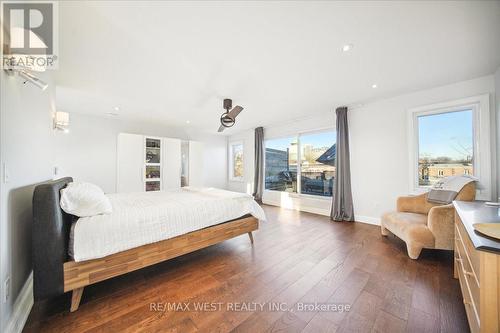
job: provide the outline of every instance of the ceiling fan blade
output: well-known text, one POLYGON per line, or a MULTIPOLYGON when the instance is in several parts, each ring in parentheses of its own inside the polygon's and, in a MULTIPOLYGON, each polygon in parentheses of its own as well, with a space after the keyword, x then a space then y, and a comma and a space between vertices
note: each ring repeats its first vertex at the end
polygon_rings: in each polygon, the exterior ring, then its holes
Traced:
POLYGON ((221 124, 218 130, 218 132, 222 132, 226 127, 225 127, 222 125, 221 124))
POLYGON ((242 107, 238 105, 234 107, 228 114, 228 116, 232 118, 234 120, 239 113, 243 110, 243 107, 242 107))

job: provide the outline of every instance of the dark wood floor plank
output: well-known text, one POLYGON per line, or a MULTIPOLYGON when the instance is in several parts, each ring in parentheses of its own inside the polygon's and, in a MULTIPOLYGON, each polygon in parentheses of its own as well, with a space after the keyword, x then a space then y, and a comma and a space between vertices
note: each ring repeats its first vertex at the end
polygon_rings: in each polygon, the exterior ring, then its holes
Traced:
POLYGON ((383 310, 397 317, 406 321, 408 317, 411 307, 413 290, 402 282, 398 281, 392 281, 388 291, 384 299, 383 306, 382 305, 383 310))
POLYGON ((307 322, 302 320, 292 312, 287 312, 281 316, 278 320, 273 323, 271 327, 266 331, 270 332, 285 332, 296 333, 300 332, 307 326, 307 322))
POLYGON ((333 333, 337 332, 339 327, 337 325, 325 318, 320 316, 315 316, 314 318, 309 321, 307 325, 302 331, 302 333, 333 333))
POLYGON ((406 322, 403 320, 388 313, 384 311, 380 311, 375 322, 372 332, 382 333, 393 332, 404 332, 406 327, 406 322))
POLYGON ((440 332, 440 326, 438 321, 439 313, 437 317, 435 316, 414 308, 411 308, 409 315, 409 318, 407 324, 406 332, 411 333, 436 333, 440 332))
MULTIPOLYGON (((328 299, 327 303, 332 304, 345 305, 349 305, 352 307, 356 300, 363 290, 369 278, 369 273, 363 271, 355 268, 347 277, 342 284, 332 296, 328 299)), ((347 314, 347 312, 339 311, 333 311, 329 312, 321 312, 318 314, 338 325, 340 325, 347 314)))
POLYGON ((438 270, 434 267, 427 267, 423 266, 417 271, 417 275, 413 292, 412 303, 412 307, 416 308, 429 314, 439 313, 440 302, 439 279, 438 270))
POLYGON ((352 309, 342 323, 339 332, 370 332, 372 329, 379 313, 382 308, 384 300, 377 296, 363 290, 360 295, 352 306, 352 309))
POLYGON ((468 322, 463 304, 464 303, 460 304, 460 302, 450 302, 444 299, 440 299, 439 322, 439 331, 445 333, 449 333, 453 332, 458 333, 465 332, 469 332, 468 322))

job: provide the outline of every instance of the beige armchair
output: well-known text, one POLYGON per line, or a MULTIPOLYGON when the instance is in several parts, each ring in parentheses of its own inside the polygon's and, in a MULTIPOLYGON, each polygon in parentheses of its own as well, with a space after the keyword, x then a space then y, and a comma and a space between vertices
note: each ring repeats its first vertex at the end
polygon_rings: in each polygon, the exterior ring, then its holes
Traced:
MULTIPOLYGON (((391 232, 406 243, 409 257, 416 260, 423 248, 452 250, 454 246, 454 209, 452 204, 444 205, 435 204, 427 202, 427 194, 422 194, 417 196, 399 197, 397 200, 397 211, 384 214, 381 220, 381 232, 383 236, 387 236, 391 232)), ((471 201, 475 199, 475 183, 471 182, 462 188, 455 200, 466 201, 471 201)))

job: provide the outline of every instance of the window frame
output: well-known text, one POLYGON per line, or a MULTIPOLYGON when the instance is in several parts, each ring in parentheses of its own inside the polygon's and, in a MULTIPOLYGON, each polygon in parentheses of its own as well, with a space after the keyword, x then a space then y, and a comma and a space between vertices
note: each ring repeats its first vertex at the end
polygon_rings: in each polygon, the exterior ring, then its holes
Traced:
POLYGON ((477 199, 483 199, 490 200, 492 190, 491 167, 490 122, 489 94, 485 94, 477 96, 419 107, 408 110, 409 158, 409 183, 410 193, 419 194, 427 192, 432 186, 419 186, 418 175, 419 145, 419 128, 418 117, 471 110, 473 114, 473 161, 474 177, 479 178, 479 189, 477 193, 477 199))
POLYGON ((244 159, 245 161, 245 149, 244 142, 242 141, 233 141, 229 142, 229 156, 228 160, 229 164, 229 180, 235 182, 244 182, 245 170, 244 159), (242 148, 243 158, 243 166, 242 164, 243 169, 242 176, 238 177, 234 177, 234 146, 239 146, 240 144, 242 148))
POLYGON ((287 138, 297 138, 297 146, 298 144, 297 153, 297 192, 288 192, 273 190, 265 189, 264 187, 264 192, 279 193, 287 193, 291 197, 301 197, 314 199, 331 201, 331 197, 322 196, 311 194, 307 194, 301 193, 301 183, 302 163, 300 162, 302 157, 301 144, 301 136, 315 134, 330 132, 336 133, 336 127, 325 127, 320 129, 298 131, 294 133, 280 135, 269 137, 264 137, 264 151, 263 158, 264 174, 265 176, 266 163, 265 152, 266 146, 266 142, 270 140, 282 139, 287 138))

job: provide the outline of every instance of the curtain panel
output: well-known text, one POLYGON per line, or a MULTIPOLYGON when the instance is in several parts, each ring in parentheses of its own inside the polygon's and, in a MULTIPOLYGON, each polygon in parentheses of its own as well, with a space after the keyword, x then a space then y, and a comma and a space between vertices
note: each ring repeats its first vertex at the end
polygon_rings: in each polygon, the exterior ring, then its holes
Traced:
POLYGON ((264 131, 263 127, 259 127, 255 129, 255 142, 254 140, 255 148, 255 160, 254 158, 255 163, 254 168, 255 172, 254 177, 254 191, 253 195, 255 200, 259 202, 262 202, 264 176, 263 171, 264 173, 264 168, 263 164, 264 160, 264 131))
POLYGON ((354 216, 351 186, 351 184, 349 140, 348 119, 347 114, 348 110, 347 107, 340 107, 336 109, 336 132, 337 136, 336 145, 336 160, 335 158, 336 176, 335 187, 332 202, 332 207, 330 216, 333 221, 354 221, 354 216))

